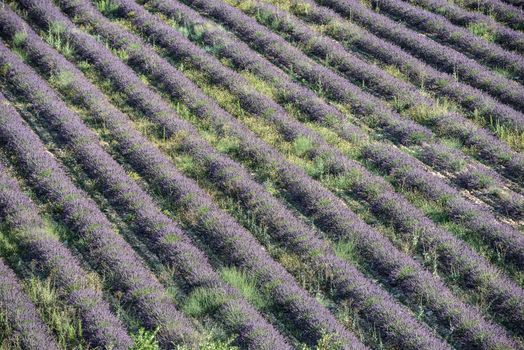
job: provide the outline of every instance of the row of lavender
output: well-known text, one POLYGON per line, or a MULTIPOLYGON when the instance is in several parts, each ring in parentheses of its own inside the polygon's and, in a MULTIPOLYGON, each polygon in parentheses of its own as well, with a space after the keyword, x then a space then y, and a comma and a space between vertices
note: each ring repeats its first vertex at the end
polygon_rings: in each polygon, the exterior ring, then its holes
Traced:
MULTIPOLYGON (((485 91, 502 101, 520 110, 524 109, 524 105, 520 96, 524 95, 524 87, 517 83, 493 72, 461 53, 442 45, 407 28, 398 25, 398 23, 371 10, 357 1, 319 0, 317 2, 333 9, 362 27, 397 45, 414 56, 424 61, 431 66, 443 72, 457 76, 459 80, 467 83, 472 86, 485 91)), ((447 87, 445 80, 443 86, 447 87)))
POLYGON ((509 50, 515 50, 521 53, 524 53, 524 33, 509 28, 497 22, 491 17, 479 13, 468 11, 453 3, 442 0, 407 0, 411 3, 438 14, 442 15, 454 24, 470 28, 482 28, 486 31, 480 34, 486 35, 495 42, 509 50))
POLYGON ((0 259, 0 306, 2 318, 8 322, 14 333, 13 338, 19 345, 32 350, 42 349, 59 350, 56 342, 52 337, 49 330, 42 321, 39 316, 35 307, 29 298, 24 293, 21 285, 13 271, 0 259))
MULTIPOLYGON (((118 114, 108 113, 108 105, 96 106, 100 101, 96 99, 89 102, 90 97, 81 97, 81 91, 85 92, 89 87, 82 85, 76 87, 77 97, 84 99, 83 103, 95 112, 94 116, 105 121, 118 142, 118 149, 129 158, 129 163, 147 178, 152 178, 157 186, 163 189, 162 193, 170 193, 172 202, 191 211, 200 232, 206 233, 208 237, 202 237, 213 249, 216 254, 223 257, 230 263, 235 263, 256 275, 261 288, 270 292, 274 300, 282 310, 287 310, 288 322, 293 322, 298 330, 300 325, 302 340, 310 342, 317 340, 327 332, 336 334, 347 348, 365 348, 354 337, 335 321, 334 317, 296 285, 293 278, 271 259, 249 234, 213 204, 210 198, 192 182, 181 175, 162 154, 155 149, 132 128, 129 123, 118 118, 118 114)), ((108 197, 115 197, 116 205, 131 211, 138 217, 141 229, 150 234, 152 230, 163 231, 164 237, 157 233, 150 240, 156 243, 153 248, 166 258, 173 261, 190 259, 194 264, 184 267, 188 270, 204 260, 189 249, 182 249, 178 253, 174 248, 178 242, 175 238, 175 228, 166 224, 167 220, 140 189, 127 178, 120 167, 95 142, 78 144, 78 139, 90 132, 81 125, 79 119, 62 107, 50 112, 47 116, 53 119, 68 117, 69 123, 55 123, 52 127, 62 131, 58 134, 70 136, 70 140, 61 140, 71 146, 77 144, 75 156, 90 175, 102 182, 107 189, 103 190, 108 197), (97 163, 90 165, 90 159, 97 159, 97 163), (71 132, 67 128, 76 130, 71 132)), ((238 323, 238 329, 245 331, 245 339, 253 338, 252 346, 264 348, 287 348, 286 344, 280 340, 277 334, 264 329, 264 322, 237 300, 233 300, 223 308, 238 317, 227 317, 223 312, 224 320, 238 323)), ((32 96, 42 89, 47 92, 47 96, 55 96, 52 91, 39 84, 23 85, 22 81, 15 78, 31 73, 5 51, 4 58, 12 63, 10 82, 19 92, 32 96)), ((205 271, 206 264, 201 265, 187 277, 203 284, 211 283, 206 279, 211 279, 209 271, 205 271)), ((33 72, 32 79, 39 79, 33 72)), ((43 102, 36 100, 35 105, 43 102)))
POLYGON ((466 9, 483 13, 488 16, 491 16, 503 24, 516 30, 524 30, 524 17, 523 4, 521 0, 506 0, 506 2, 499 0, 462 0, 456 3, 458 4, 466 9))
MULTIPOLYGON (((135 42, 130 35, 126 35, 116 27, 103 27, 100 23, 103 21, 97 17, 96 20, 90 19, 90 12, 84 9, 83 12, 77 5, 66 9, 77 15, 76 17, 87 21, 94 25, 96 31, 99 35, 109 37, 113 44, 116 42, 116 47, 122 50, 127 48, 127 53, 130 57, 130 62, 136 63, 143 62, 138 64, 146 67, 144 72, 154 71, 158 71, 152 75, 161 80, 164 88, 168 90, 176 90, 171 93, 177 98, 188 95, 189 88, 185 88, 177 87, 177 83, 184 79, 179 76, 170 76, 170 79, 166 80, 169 75, 166 71, 157 67, 163 67, 161 62, 153 60, 154 52, 145 53, 144 47, 138 52, 135 50, 130 50, 133 46, 130 44, 135 42), (115 40, 114 34, 118 32, 117 38, 120 40, 115 40)), ((201 113, 206 111, 203 111, 203 102, 206 97, 191 95, 187 103, 193 103, 194 108, 201 113)), ((131 6, 134 15, 139 13, 138 9, 127 2, 126 6, 131 6)), ((291 187, 295 192, 297 196, 301 195, 299 189, 291 187)), ((223 124, 223 120, 217 120, 215 115, 215 123, 223 124)), ((287 182, 293 181, 293 185, 296 186, 296 180, 292 180, 288 178, 287 182)), ((303 182, 312 182, 303 175, 304 177, 303 182)), ((318 196, 312 191, 308 191, 309 195, 318 196)), ((261 155, 267 157, 267 154, 273 154, 269 151, 261 155)), ((315 202, 310 199, 304 202, 310 203, 315 202)), ((272 159, 269 164, 276 163, 272 159)), ((289 163, 284 167, 290 168, 289 163)), ((278 171, 285 171, 283 168, 278 171)), ((242 149, 248 149, 243 146, 242 149)), ((326 191, 319 189, 320 191, 326 191)))
POLYGON ((524 74, 524 57, 516 53, 504 50, 498 45, 487 41, 475 35, 468 30, 452 24, 449 20, 442 16, 409 4, 401 0, 375 0, 371 2, 379 11, 379 13, 384 13, 398 21, 405 23, 435 40, 466 54, 470 57, 482 64, 494 68, 501 68, 506 70, 519 81, 522 81, 524 74))
MULTIPOLYGON (((345 51, 341 45, 315 33, 305 25, 285 12, 268 5, 254 2, 251 11, 279 24, 279 29, 303 45, 303 50, 330 61, 330 66, 335 66, 344 76, 353 81, 363 81, 368 89, 372 89, 378 96, 389 96, 397 102, 402 99, 413 106, 425 105, 430 110, 432 102, 414 90, 412 86, 390 76, 374 66, 367 64, 345 51)), ((416 128, 408 124, 404 129, 405 137, 399 137, 393 133, 389 135, 392 141, 399 141, 404 146, 415 146, 417 156, 431 166, 450 173, 455 185, 477 191, 480 196, 485 198, 504 214, 520 220, 524 213, 524 196, 505 189, 507 185, 497 173, 480 164, 472 162, 458 152, 438 142, 429 131, 416 128), (428 139, 416 138, 422 130, 428 135, 428 139), (454 159, 455 163, 450 163, 448 159, 454 159)), ((378 100, 364 94, 357 95, 351 101, 353 106, 359 111, 356 101, 367 101, 375 108, 381 107, 377 118, 390 118, 389 123, 402 123, 400 116, 387 110, 387 106, 382 106, 378 100)), ((245 64, 240 67, 245 67, 246 56, 229 39, 227 49, 222 45, 226 40, 221 40, 220 45, 226 57, 245 64)), ((335 86, 336 76, 324 74, 320 79, 329 91, 340 91, 343 84, 335 86)), ((265 79, 270 74, 275 80, 275 71, 263 69, 260 63, 253 67, 259 76, 263 74, 265 79)), ((166 3, 162 3, 161 7, 165 13, 178 17, 176 8, 166 9, 166 3)), ((338 113, 330 112, 341 124, 348 125, 348 121, 338 113)), ((296 60, 285 60, 287 68, 293 65, 296 73, 301 74, 302 70, 297 71, 296 60)), ((464 124, 465 120, 458 115, 452 115, 457 122, 464 124)), ((305 74, 301 75, 312 82, 318 77, 305 74)), ((290 95, 289 86, 282 90, 283 95, 290 95)), ((257 45, 258 49, 267 55, 267 49, 262 50, 262 45, 257 45)), ((340 127, 338 131, 341 137, 348 137, 347 133, 342 134, 340 127)), ((361 114, 369 118, 366 112, 361 114)), ((262 60, 256 56, 258 63, 262 60)), ((217 45, 215 34, 214 45, 217 45)), ((441 117, 435 115, 435 120, 441 117)), ((277 55, 268 55, 269 58, 277 55)))
POLYGON ((489 16, 493 16, 497 20, 516 30, 524 30, 524 11, 523 7, 524 3, 520 0, 506 0, 507 4, 503 1, 499 0, 465 0, 458 3, 467 8, 475 11, 479 11, 489 16))
MULTIPOLYGON (((434 339, 428 331, 418 325, 406 311, 398 307, 388 294, 369 282, 354 268, 337 258, 327 246, 316 238, 314 233, 305 225, 294 218, 291 212, 267 193, 260 185, 256 184, 242 168, 214 152, 200 140, 188 136, 181 147, 187 149, 205 164, 213 178, 228 187, 230 193, 237 193, 256 210, 266 223, 270 223, 279 235, 278 239, 291 247, 307 260, 312 260, 313 265, 321 266, 333 276, 332 284, 337 288, 337 295, 340 300, 349 299, 353 305, 358 305, 364 318, 369 318, 370 323, 380 324, 382 330, 391 329, 393 324, 397 331, 386 333, 388 342, 390 337, 407 348, 442 348, 444 344, 434 339), (372 297, 376 302, 368 306, 365 302, 372 297), (357 285, 350 284, 349 281, 360 281, 357 285), (315 252, 324 252, 319 257, 315 252), (305 234, 307 239, 303 240, 305 234)), ((140 81, 126 70, 124 65, 115 64, 116 67, 104 66, 104 73, 113 78, 122 89, 133 87, 133 93, 128 96, 135 106, 141 108, 149 115, 164 116, 156 120, 171 135, 177 135, 180 128, 189 135, 194 135, 198 132, 178 119, 167 119, 166 115, 174 115, 168 106, 144 87, 139 88, 140 81)), ((102 52, 92 52, 90 57, 100 63, 102 52)), ((74 80, 78 83, 79 77, 74 80)))

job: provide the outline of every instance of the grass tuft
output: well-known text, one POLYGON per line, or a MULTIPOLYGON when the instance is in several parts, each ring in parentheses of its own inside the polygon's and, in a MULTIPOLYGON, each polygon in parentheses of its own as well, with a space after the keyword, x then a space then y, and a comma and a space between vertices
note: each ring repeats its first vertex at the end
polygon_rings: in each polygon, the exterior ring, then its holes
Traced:
POLYGON ((489 26, 486 24, 482 22, 477 22, 479 23, 472 23, 467 26, 468 30, 475 35, 479 37, 484 39, 489 42, 494 42, 496 38, 496 34, 494 30, 489 26))

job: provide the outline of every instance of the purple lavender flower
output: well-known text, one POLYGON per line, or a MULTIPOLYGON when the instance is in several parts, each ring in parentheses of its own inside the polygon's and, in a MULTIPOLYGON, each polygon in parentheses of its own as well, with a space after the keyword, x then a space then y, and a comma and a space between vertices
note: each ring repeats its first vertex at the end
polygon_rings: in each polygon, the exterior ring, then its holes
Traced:
POLYGON ((24 349, 38 350, 43 349, 58 350, 59 348, 56 342, 50 334, 50 332, 46 325, 42 322, 35 307, 29 298, 24 292, 14 272, 0 259, 0 307, 3 315, 19 339, 21 344, 24 349))

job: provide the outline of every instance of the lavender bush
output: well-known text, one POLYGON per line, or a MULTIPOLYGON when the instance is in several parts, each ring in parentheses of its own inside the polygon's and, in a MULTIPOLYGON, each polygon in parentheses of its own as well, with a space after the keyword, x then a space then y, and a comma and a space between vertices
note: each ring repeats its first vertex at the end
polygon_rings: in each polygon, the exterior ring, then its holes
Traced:
POLYGON ((9 323, 19 340, 24 349, 38 350, 42 349, 59 350, 58 346, 56 342, 52 337, 48 328, 41 320, 35 307, 23 290, 14 272, 0 259, 0 310, 2 310, 2 315, 9 323))

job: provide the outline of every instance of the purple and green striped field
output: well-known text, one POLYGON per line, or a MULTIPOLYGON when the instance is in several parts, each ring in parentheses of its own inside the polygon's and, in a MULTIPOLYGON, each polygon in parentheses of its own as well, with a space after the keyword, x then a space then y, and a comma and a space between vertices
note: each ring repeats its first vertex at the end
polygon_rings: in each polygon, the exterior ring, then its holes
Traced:
POLYGON ((463 349, 496 350, 524 349, 524 3, 515 0, 6 0, 0 3, 0 350, 42 349, 305 350, 375 349, 380 350, 463 349))

